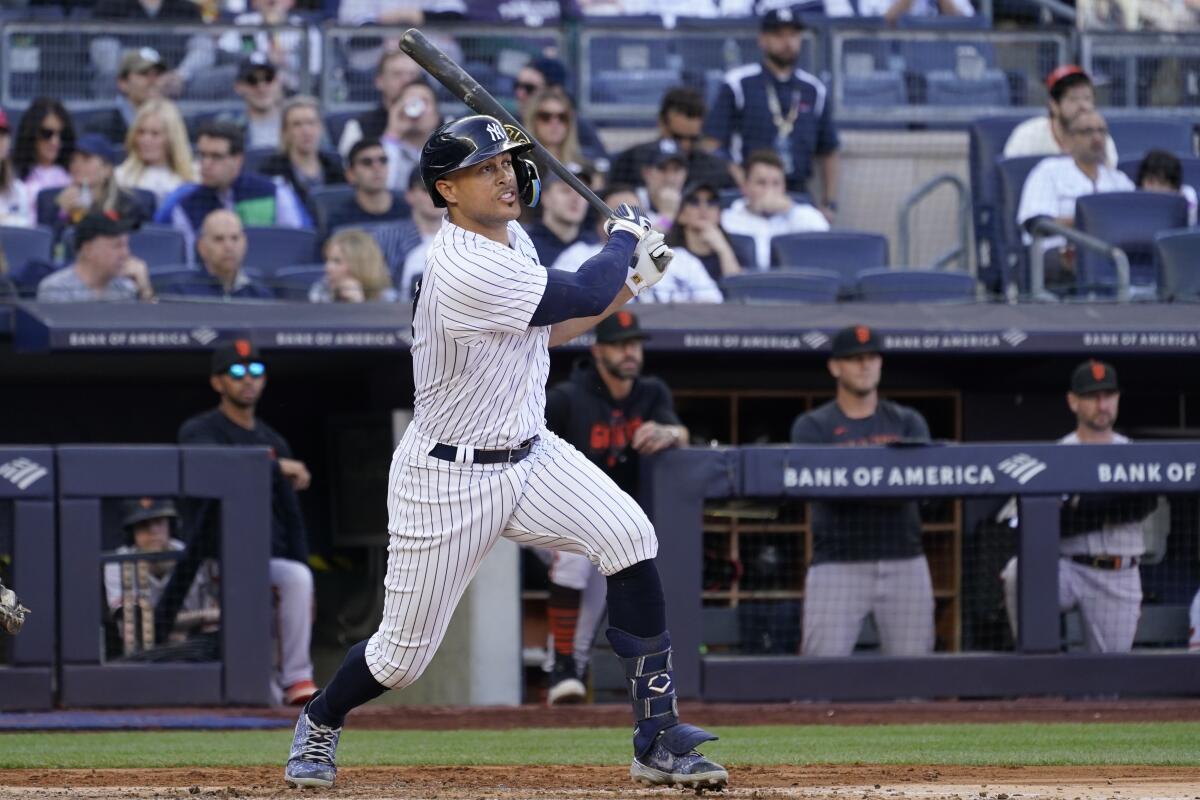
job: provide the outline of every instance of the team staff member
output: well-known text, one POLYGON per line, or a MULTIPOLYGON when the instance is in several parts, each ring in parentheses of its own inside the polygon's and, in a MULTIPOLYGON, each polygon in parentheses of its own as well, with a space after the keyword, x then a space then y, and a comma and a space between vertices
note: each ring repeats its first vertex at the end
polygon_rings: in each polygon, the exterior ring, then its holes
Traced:
POLYGON ((741 66, 728 72, 705 122, 703 133, 707 149, 726 153, 740 164, 751 153, 761 149, 775 150, 784 161, 788 191, 807 192, 814 160, 819 168, 823 193, 819 208, 831 222, 836 211, 839 141, 832 117, 831 102, 825 85, 817 78, 798 67, 803 24, 789 8, 770 10, 762 18, 759 44, 764 56, 764 63, 741 66))
MULTIPOLYGON (((1140 613, 1142 595, 1139 562, 1145 550, 1143 521, 1158 505, 1155 495, 1075 495, 1064 501, 1061 516, 1061 539, 1058 572, 1059 604, 1062 612, 1078 607, 1082 616, 1085 647, 1092 652, 1128 652, 1132 647, 1140 613)), ((1063 444, 1124 444, 1131 440, 1113 430, 1118 414, 1120 394, 1116 371, 1108 363, 1092 360, 1080 364, 1072 374, 1067 402, 1077 421, 1076 429, 1058 441, 1063 444)), ((1010 623, 1016 636, 1018 560, 1013 557, 1001 573, 1010 623)))
POLYGON ((433 659, 457 603, 484 558, 501 536, 521 544, 584 553, 606 574, 610 624, 607 635, 627 675, 635 718, 631 777, 646 784, 723 788, 728 772, 694 750, 713 735, 678 719, 663 591, 655 563, 657 542, 651 523, 635 502, 584 456, 544 426, 549 347, 572 341, 660 278, 672 254, 638 208, 619 206, 608 222, 608 245, 573 273, 544 268, 517 218, 538 197, 537 170, 527 156, 533 144, 512 141, 496 118, 476 114, 439 127, 424 146, 420 166, 431 200, 448 215, 429 246, 423 280, 414 303, 412 358, 415 393, 414 416, 394 454, 388 489, 389 553, 381 627, 368 639, 352 646, 335 676, 298 717, 284 780, 294 786, 332 786, 336 778, 336 749, 347 712, 391 689, 411 685, 433 659))
MULTIPOLYGON (((254 413, 266 384, 266 368, 257 349, 247 340, 240 339, 216 349, 212 358, 210 384, 220 398, 218 407, 185 420, 178 433, 179 443, 233 446, 268 446, 271 450, 271 557, 269 563, 271 587, 278 596, 278 621, 280 661, 278 680, 285 703, 304 704, 316 693, 310 651, 314 586, 308 563, 307 535, 296 492, 308 488, 311 478, 305 463, 294 458, 287 440, 254 413)), ((205 530, 216 524, 217 508, 215 502, 201 505, 205 530)))
MULTIPOLYGON (((580 359, 568 380, 549 389, 546 401, 546 426, 580 451, 607 474, 623 492, 637 498, 640 457, 686 444, 689 434, 674 411, 670 390, 661 379, 641 375, 644 357, 642 343, 647 337, 641 330, 635 314, 621 310, 597 324, 590 360, 580 359)), ((596 628, 605 609, 604 579, 584 555, 556 551, 551 562, 548 619, 554 642, 555 656, 547 699, 549 704, 577 702, 586 695, 584 680, 596 628)))
MULTIPOLYGON (((922 550, 920 518, 916 501, 886 502, 813 502, 812 507, 813 553, 805 584, 802 653, 813 656, 849 656, 854 649, 864 617, 872 612, 885 655, 922 655, 932 651, 934 600, 928 564, 922 550)), ((874 445, 900 441, 930 441, 927 423, 918 411, 880 398, 878 392, 882 367, 881 344, 874 332, 863 325, 845 328, 834 337, 828 369, 837 382, 836 399, 797 418, 792 427, 791 440, 795 444, 874 445)))

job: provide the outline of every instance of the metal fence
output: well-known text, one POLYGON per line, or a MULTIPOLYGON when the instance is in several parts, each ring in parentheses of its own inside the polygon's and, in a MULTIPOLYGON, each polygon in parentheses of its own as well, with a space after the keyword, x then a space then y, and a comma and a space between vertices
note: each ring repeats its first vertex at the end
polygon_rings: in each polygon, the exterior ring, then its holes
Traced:
POLYGON ((1095 79, 1100 104, 1109 106, 1142 109, 1172 107, 1200 108, 1200 33, 1160 35, 1131 33, 1127 34, 1090 34, 1081 37, 1082 63, 1095 79))

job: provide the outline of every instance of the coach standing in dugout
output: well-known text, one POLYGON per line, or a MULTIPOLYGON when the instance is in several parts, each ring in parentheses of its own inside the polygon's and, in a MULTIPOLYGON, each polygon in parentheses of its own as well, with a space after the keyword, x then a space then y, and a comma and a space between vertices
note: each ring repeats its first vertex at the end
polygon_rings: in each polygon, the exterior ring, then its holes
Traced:
MULTIPOLYGON (((1158 504, 1157 496, 1124 494, 1100 495, 1075 495, 1065 497, 1060 515, 1060 553, 1058 569, 1059 606, 1062 612, 1078 607, 1082 618, 1085 647, 1092 652, 1130 652, 1140 616, 1142 594, 1139 563, 1145 551, 1143 522, 1158 504)), ((1116 371, 1107 363, 1091 359, 1075 367, 1066 400, 1077 421, 1076 429, 1058 441, 1062 444, 1123 444, 1131 441, 1113 429, 1118 413, 1120 394, 1116 371)), ((1018 561, 1014 556, 1001 572, 1009 620, 1015 637, 1017 633, 1017 597, 1018 561)))
MULTIPOLYGON (((811 503, 812 561, 807 570, 803 611, 802 654, 812 656, 847 656, 852 653, 865 615, 872 612, 884 654, 898 656, 924 655, 932 651, 934 601, 929 567, 922 548, 920 515, 916 501, 853 501, 811 503)), ((906 442, 929 442, 930 436, 926 422, 918 411, 880 398, 878 392, 882 366, 881 343, 873 331, 863 325, 843 329, 834 336, 828 367, 837 384, 835 399, 795 419, 791 434, 792 443, 859 446, 906 442)))
POLYGON ((761 149, 775 150, 784 162, 788 191, 807 192, 814 160, 820 171, 822 193, 821 202, 815 203, 831 223, 837 209, 838 139, 832 116, 832 103, 825 85, 816 77, 799 68, 803 24, 796 13, 788 8, 768 10, 762 17, 759 45, 764 55, 763 63, 745 65, 729 71, 706 118, 703 130, 706 148, 740 163, 751 153, 761 149))
MULTIPOLYGON (((591 349, 591 358, 578 361, 569 379, 547 390, 546 411, 547 427, 575 447, 610 476, 620 489, 637 500, 641 458, 688 442, 688 431, 676 414, 669 387, 659 378, 642 375, 644 335, 633 312, 619 311, 600 322, 595 328, 596 342, 591 349)), ((553 636, 555 654, 547 699, 548 705, 581 701, 586 694, 585 681, 593 640, 605 606, 605 580, 585 555, 551 550, 548 625, 553 636)))

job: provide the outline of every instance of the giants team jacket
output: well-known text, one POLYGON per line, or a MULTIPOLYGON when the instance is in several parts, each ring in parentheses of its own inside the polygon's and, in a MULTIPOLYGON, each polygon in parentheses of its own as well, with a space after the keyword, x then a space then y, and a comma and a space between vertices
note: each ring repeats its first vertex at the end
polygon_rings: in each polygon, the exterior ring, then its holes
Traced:
POLYGON ((628 396, 620 400, 614 400, 589 357, 575 362, 570 378, 548 390, 546 405, 547 427, 579 450, 608 474, 622 490, 636 498, 638 491, 638 455, 630 445, 635 431, 646 421, 672 425, 683 424, 674 411, 670 390, 663 381, 655 377, 643 376, 636 379, 628 396))

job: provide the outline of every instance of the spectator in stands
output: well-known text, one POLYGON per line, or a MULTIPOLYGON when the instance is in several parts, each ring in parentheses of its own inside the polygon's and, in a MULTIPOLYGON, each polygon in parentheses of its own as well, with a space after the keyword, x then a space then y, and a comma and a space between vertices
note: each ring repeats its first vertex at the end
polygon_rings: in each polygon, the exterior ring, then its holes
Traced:
POLYGON ((687 158, 672 140, 663 139, 657 142, 654 147, 643 152, 644 161, 640 168, 641 181, 637 189, 639 204, 647 213, 655 227, 661 230, 668 230, 679 210, 682 190, 688 179, 687 158))
POLYGON ((270 30, 271 26, 285 26, 293 29, 306 27, 305 19, 292 13, 296 0, 250 0, 252 11, 235 15, 233 24, 250 27, 268 28, 246 33, 228 32, 220 37, 219 46, 227 52, 238 53, 257 52, 265 55, 278 70, 281 83, 288 92, 297 92, 301 87, 305 57, 304 48, 308 47, 307 57, 309 70, 312 76, 319 76, 321 67, 321 33, 313 26, 306 32, 294 30, 270 30))
POLYGON ((387 184, 390 189, 403 191, 407 186, 410 172, 419 164, 421 151, 426 141, 442 122, 435 92, 426 82, 420 81, 409 84, 404 88, 389 110, 388 123, 380 140, 388 157, 388 175, 387 184))
MULTIPOLYGON (((917 656, 931 652, 934 640, 934 600, 928 563, 923 553, 920 515, 916 501, 859 501, 821 502, 812 504, 812 561, 805 580, 802 655, 837 657, 852 655, 865 615, 873 613, 884 655, 917 656)), ((918 411, 880 398, 878 390, 882 367, 882 342, 874 331, 862 325, 842 329, 834 336, 828 368, 836 383, 836 398, 794 420, 790 442, 803 445, 859 446, 895 442, 929 442, 928 424, 918 411)))
MULTIPOLYGON (((586 160, 578 139, 573 103, 564 90, 557 86, 549 86, 536 94, 529 103, 529 109, 523 120, 524 128, 563 164, 582 163, 586 160)), ((544 175, 550 172, 547 166, 539 164, 539 171, 544 175)))
MULTIPOLYGON (((115 19, 137 23, 169 22, 173 23, 194 24, 204 22, 201 5, 185 0, 136 0, 101 0, 91 15, 98 19, 115 19)), ((196 34, 187 38, 183 56, 176 68, 170 70, 153 47, 142 47, 137 51, 161 66, 154 80, 154 89, 163 95, 177 97, 187 83, 199 73, 212 67, 216 60, 216 47, 211 35, 196 34)), ((101 76, 117 72, 119 78, 124 69, 126 53, 117 67, 117 56, 121 45, 116 38, 98 37, 92 40, 90 49, 93 65, 101 76)), ((136 39, 154 41, 154 34, 141 33, 136 39)), ((111 141, 118 142, 124 138, 124 129, 120 128, 120 136, 109 137, 111 141)), ((124 117, 125 125, 132 121, 132 113, 124 117)), ((165 24, 160 28, 170 30, 165 24)))
POLYGON ((280 146, 283 91, 277 68, 264 52, 256 52, 251 54, 239 64, 234 87, 235 92, 242 98, 244 105, 242 109, 231 114, 223 115, 222 119, 235 123, 243 130, 247 148, 276 148, 280 146))
POLYGON ((142 189, 153 193, 158 203, 162 203, 167 196, 185 183, 195 181, 195 172, 185 124, 176 105, 169 100, 158 98, 149 101, 140 108, 125 139, 126 159, 114 172, 118 185, 127 190, 142 189))
POLYGON ((675 260, 695 258, 717 285, 725 277, 739 274, 743 271, 728 236, 720 224, 721 210, 716 190, 711 185, 703 183, 693 183, 684 189, 680 210, 666 236, 666 243, 674 250, 675 257, 670 268, 676 267, 675 260))
POLYGON ((312 228, 312 221, 292 190, 283 181, 278 184, 262 176, 243 172, 244 142, 242 132, 232 123, 216 121, 203 124, 197 133, 196 156, 200 166, 200 183, 186 183, 165 199, 156 214, 155 221, 173 226, 184 234, 189 255, 193 250, 197 231, 205 218, 215 209, 224 208, 234 211, 246 226, 278 226, 298 228, 312 228))
POLYGON ((760 149, 774 149, 783 160, 788 191, 807 192, 815 160, 820 172, 822 194, 819 209, 831 222, 836 211, 838 172, 838 140, 827 90, 821 81, 798 67, 803 23, 787 8, 768 11, 762 18, 759 46, 764 54, 764 63, 743 66, 728 72, 705 122, 704 133, 709 151, 718 150, 739 162, 760 149))
POLYGON ((333 235, 325 245, 325 277, 313 284, 309 293, 309 301, 315 303, 342 302, 356 303, 369 302, 394 302, 397 297, 382 251, 370 234, 360 230, 343 230, 333 235))
POLYGON ((399 277, 396 282, 400 300, 407 301, 412 299, 417 282, 421 279, 424 269, 426 248, 439 229, 445 216, 445 210, 435 206, 426 189, 419 170, 412 170, 405 198, 411 210, 411 219, 401 221, 393 225, 375 227, 372 232, 380 246, 393 275, 399 277))
MULTIPOLYGON (((1104 118, 1095 110, 1086 109, 1065 121, 1064 130, 1069 155, 1046 157, 1034 167, 1023 185, 1017 216, 1026 245, 1031 244, 1034 227, 1040 219, 1046 218, 1064 225, 1074 226, 1075 202, 1078 197, 1092 193, 1135 190, 1134 184, 1125 174, 1104 164, 1108 131, 1104 118)), ((1074 274, 1074 254, 1061 237, 1048 237, 1041 242, 1045 252, 1045 280, 1047 287, 1060 288, 1072 283, 1074 274)))
POLYGON ((202 19, 199 5, 191 0, 97 0, 92 15, 97 18, 110 19, 119 19, 136 22, 170 21, 180 23, 202 23, 202 19))
MULTIPOLYGON (((169 584, 176 562, 171 560, 111 562, 104 565, 104 586, 108 609, 115 619, 122 638, 126 643, 126 652, 141 649, 135 645, 140 611, 142 622, 153 614, 169 584)), ((125 543, 114 550, 119 555, 140 553, 185 552, 186 545, 174 536, 174 526, 179 516, 173 501, 146 497, 122 503, 122 525, 125 543)), ((220 611, 218 563, 213 559, 203 559, 182 603, 169 638, 170 642, 182 642, 195 633, 214 633, 219 629, 220 611)), ((153 646, 155 642, 139 642, 144 646, 153 646)))
MULTIPOLYGON (((296 492, 307 490, 312 478, 305 464, 294 457, 288 441, 256 415, 256 408, 266 384, 266 367, 260 353, 248 340, 239 339, 214 350, 209 383, 220 399, 216 408, 189 418, 181 425, 177 439, 182 445, 266 446, 271 452, 271 511, 269 579, 278 604, 278 640, 281 661, 278 683, 288 704, 303 705, 316 691, 310 653, 314 597, 313 575, 309 567, 307 533, 296 492)), ((219 524, 219 504, 208 500, 200 507, 198 535, 215 541, 219 524)), ((270 597, 262 597, 260 602, 271 603, 270 597)))
POLYGON ((689 181, 699 181, 720 189, 736 186, 727 162, 709 153, 699 146, 705 110, 703 96, 693 88, 677 87, 667 91, 661 101, 658 118, 659 140, 636 145, 619 154, 613 161, 608 177, 611 182, 634 184, 641 182, 641 167, 664 141, 673 143, 679 152, 686 156, 686 167, 689 181))
POLYGON ((1197 223, 1197 195, 1194 187, 1183 183, 1182 163, 1178 157, 1166 150, 1155 149, 1146 153, 1139 166, 1136 183, 1138 190, 1159 192, 1171 194, 1179 194, 1184 197, 1188 204, 1188 225, 1194 227, 1197 223))
MULTIPOLYGON (((1082 618, 1085 646, 1090 652, 1121 653, 1131 651, 1140 613, 1142 590, 1138 563, 1145 552, 1144 521, 1159 504, 1155 495, 1078 495, 1064 496, 1061 517, 1057 584, 1060 610, 1065 611, 1078 607, 1082 618)), ((1077 421, 1076 429, 1059 440, 1060 445, 1126 444, 1131 440, 1113 430, 1119 411, 1120 391, 1116 372, 1110 364, 1090 359, 1074 368, 1066 400, 1077 421)), ((1013 633, 1017 636, 1017 558, 1009 560, 1002 572, 1006 608, 1013 633)))
MULTIPOLYGON (((720 303, 723 297, 719 288, 697 259, 684 257, 678 264, 673 262, 662 279, 654 286, 638 295, 633 302, 648 303, 720 303)), ((590 242, 580 241, 568 247, 555 261, 551 267, 575 272, 588 259, 600 252, 603 243, 607 238, 602 220, 597 220, 596 239, 590 242)), ((637 195, 631 187, 613 184, 601 196, 611 209, 623 203, 638 205, 637 195)))
MULTIPOLYGON (((1074 117, 1083 111, 1096 109, 1094 87, 1088 74, 1078 65, 1068 64, 1059 67, 1048 75, 1045 82, 1048 94, 1047 105, 1047 115, 1032 118, 1023 122, 1014 129, 1004 147, 1003 155, 1007 158, 1026 156, 1066 154, 1070 152, 1070 140, 1065 131, 1065 121, 1074 117)), ((1118 156, 1114 142, 1110 135, 1106 141, 1106 165, 1116 168, 1118 156)))
MULTIPOLYGON (((548 88, 557 88, 568 94, 569 75, 565 64, 556 58, 541 57, 531 61, 519 70, 514 85, 514 95, 518 108, 517 118, 527 122, 535 97, 548 88)), ((575 115, 576 136, 583 155, 591 161, 599 172, 607 172, 607 153, 594 128, 586 119, 575 115)))
MULTIPOLYGON (((554 173, 550 172, 542 178, 541 217, 528 227, 527 232, 538 253, 539 261, 544 265, 552 265, 563 251, 577 242, 594 243, 595 234, 583 226, 589 210, 586 200, 554 173)), ((591 175, 578 165, 574 165, 573 173, 586 183, 590 183, 591 175)))
POLYGON ((28 190, 24 182, 17 177, 15 168, 10 157, 10 147, 12 140, 10 134, 9 120, 6 112, 0 108, 0 225, 16 227, 34 227, 34 217, 31 211, 33 204, 28 194, 28 190))
POLYGON ((773 150, 760 150, 750 154, 745 163, 745 198, 737 200, 721 214, 721 224, 726 231, 753 237, 756 243, 757 268, 761 270, 769 269, 771 256, 770 239, 778 235, 829 230, 829 222, 823 214, 811 205, 797 202, 786 192, 784 162, 773 150))
POLYGON ((37 195, 44 189, 64 187, 72 182, 67 169, 75 144, 75 130, 70 116, 61 103, 51 98, 39 97, 32 101, 21 117, 12 159, 18 178, 25 183, 30 202, 29 215, 35 217, 37 195))
POLYGON ((900 17, 972 17, 976 13, 969 0, 824 0, 825 14, 829 17, 882 17, 887 25, 895 27, 900 17))
POLYGON ((409 215, 409 209, 400 197, 387 187, 388 157, 381 142, 373 139, 361 139, 351 148, 345 173, 346 180, 355 190, 353 196, 346 198, 341 205, 330 209, 326 223, 328 231, 332 232, 344 225, 377 223, 406 219, 409 215))
POLYGON ((287 100, 281 109, 280 152, 269 156, 260 168, 263 175, 283 178, 311 212, 310 191, 318 187, 345 183, 345 173, 339 157, 321 150, 322 126, 319 103, 313 96, 297 95, 287 100))
POLYGON ((248 276, 243 269, 247 248, 247 241, 240 217, 230 211, 219 209, 208 214, 202 225, 196 247, 203 273, 198 272, 193 280, 178 284, 174 293, 186 296, 232 299, 273 300, 274 295, 269 288, 248 276))
POLYGON ((340 0, 337 9, 337 22, 342 25, 422 26, 425 20, 424 7, 434 5, 424 0, 340 0))
MULTIPOLYGON (((121 189, 115 177, 114 168, 115 151, 105 138, 96 134, 86 134, 79 139, 70 160, 71 183, 53 195, 53 207, 44 198, 39 198, 39 223, 60 228, 77 224, 86 214, 93 212, 115 211, 135 227, 150 217, 152 209, 146 207, 128 191, 121 189), (49 210, 50 214, 43 214, 43 210, 49 210)), ((47 194, 56 192, 48 189, 47 194)))
POLYGON ((121 59, 116 81, 117 95, 114 107, 106 112, 90 115, 83 132, 98 134, 115 144, 124 141, 129 128, 141 107, 148 101, 162 97, 162 80, 168 69, 158 51, 150 47, 143 47, 125 52, 121 59))
POLYGON ((380 95, 380 104, 346 123, 338 145, 338 151, 347 159, 353 144, 364 138, 379 140, 388 125, 389 111, 405 87, 414 82, 423 80, 424 70, 405 53, 397 49, 386 51, 378 62, 374 84, 380 95))
POLYGON ((40 282, 37 289, 37 301, 42 302, 69 302, 153 300, 154 296, 145 262, 130 255, 128 236, 132 224, 114 211, 88 213, 75 228, 74 237, 76 255, 74 264, 49 275, 40 282))

